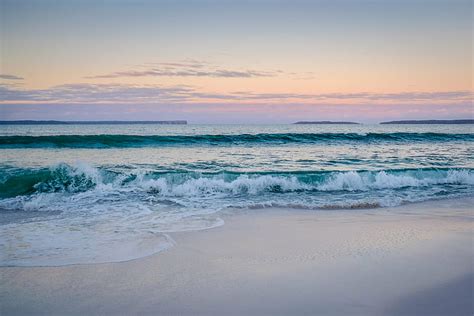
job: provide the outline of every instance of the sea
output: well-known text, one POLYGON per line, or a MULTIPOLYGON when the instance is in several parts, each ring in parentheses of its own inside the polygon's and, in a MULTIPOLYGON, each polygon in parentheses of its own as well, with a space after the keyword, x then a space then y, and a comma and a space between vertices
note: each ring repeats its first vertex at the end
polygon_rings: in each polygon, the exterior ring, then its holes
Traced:
POLYGON ((474 195, 474 125, 201 125, 115 124, 107 125, 0 125, 0 266, 49 266, 126 261, 150 255, 174 246, 170 233, 211 228, 224 225, 223 215, 249 210, 257 212, 272 208, 282 208, 316 213, 366 210, 383 211, 390 207, 431 200, 454 199, 474 195))

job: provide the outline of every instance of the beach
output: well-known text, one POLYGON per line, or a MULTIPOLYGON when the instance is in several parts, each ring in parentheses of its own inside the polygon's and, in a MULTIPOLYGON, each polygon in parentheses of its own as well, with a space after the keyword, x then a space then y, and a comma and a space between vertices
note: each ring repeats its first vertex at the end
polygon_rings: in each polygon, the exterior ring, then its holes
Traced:
POLYGON ((331 315, 473 315, 473 198, 468 198, 422 202, 388 208, 333 210, 302 210, 286 208, 249 209, 224 211, 222 217, 225 225, 207 230, 170 233, 174 246, 154 255, 126 262, 45 267, 0 267, 0 311, 2 315, 46 314, 51 315, 70 314, 156 314, 189 315, 201 314, 230 315, 289 315, 308 314, 331 315))
POLYGON ((196 0, 170 1, 142 0, 83 1, 0 0, 0 315, 171 315, 474 316, 474 91, 472 83, 473 0, 219 1, 196 0))

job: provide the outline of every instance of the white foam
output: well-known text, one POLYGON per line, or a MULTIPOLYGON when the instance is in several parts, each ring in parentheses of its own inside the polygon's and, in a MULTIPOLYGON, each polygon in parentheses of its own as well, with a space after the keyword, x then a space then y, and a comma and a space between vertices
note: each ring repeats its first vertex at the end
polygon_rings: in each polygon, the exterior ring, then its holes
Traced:
POLYGON ((182 183, 174 184, 169 181, 165 178, 153 179, 146 180, 142 177, 137 178, 135 184, 147 190, 155 191, 161 195, 166 196, 198 196, 218 194, 227 194, 238 195, 243 194, 256 195, 269 190, 276 190, 284 192, 289 192, 307 189, 311 189, 311 186, 302 183, 295 177, 282 177, 265 175, 254 177, 250 177, 246 175, 241 175, 233 181, 226 181, 221 178, 208 178, 204 177, 188 179, 182 183))
POLYGON ((365 191, 383 189, 394 189, 408 187, 421 187, 440 184, 463 184, 470 185, 474 184, 474 173, 464 170, 448 170, 450 171, 416 172, 412 174, 390 174, 384 171, 377 172, 374 176, 372 173, 360 173, 354 172, 338 173, 317 187, 320 191, 336 191, 340 190, 353 191, 365 191))

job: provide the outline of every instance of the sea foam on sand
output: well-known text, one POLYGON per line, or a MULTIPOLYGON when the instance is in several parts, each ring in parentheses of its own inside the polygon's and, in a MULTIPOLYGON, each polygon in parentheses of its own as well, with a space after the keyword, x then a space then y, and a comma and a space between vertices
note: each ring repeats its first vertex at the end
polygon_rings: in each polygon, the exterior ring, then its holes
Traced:
POLYGON ((473 198, 413 204, 394 208, 363 210, 316 211, 285 209, 245 210, 233 211, 224 216, 226 224, 218 228, 196 232, 170 233, 177 245, 159 254, 128 262, 39 268, 6 267, 0 268, 0 311, 1 315, 18 314, 195 314, 244 315, 281 314, 288 315, 309 314, 332 315, 472 315, 473 281, 473 198))

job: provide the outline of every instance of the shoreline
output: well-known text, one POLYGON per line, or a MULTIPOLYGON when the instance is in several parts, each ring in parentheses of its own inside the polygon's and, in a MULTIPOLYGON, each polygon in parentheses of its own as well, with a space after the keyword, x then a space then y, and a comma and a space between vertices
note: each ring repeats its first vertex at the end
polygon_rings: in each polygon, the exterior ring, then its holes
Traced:
POLYGON ((168 233, 177 245, 154 255, 117 263, 86 264, 51 267, 1 267, 0 312, 5 315, 18 314, 82 314, 138 313, 191 314, 296 314, 318 313, 334 315, 343 314, 381 315, 435 314, 439 311, 457 315, 472 314, 472 293, 473 270, 472 233, 473 229, 472 198, 410 204, 393 208, 319 211, 282 209, 240 210, 234 213, 224 212, 225 225, 208 230, 168 233))
POLYGON ((354 207, 323 207, 315 209, 311 208, 270 206, 271 207, 233 208, 227 208, 214 213, 215 217, 214 220, 216 224, 212 226, 200 228, 193 228, 185 230, 175 231, 168 231, 157 233, 148 243, 160 243, 160 247, 153 246, 160 249, 151 252, 148 250, 144 252, 148 253, 136 256, 126 255, 130 258, 116 260, 104 261, 100 260, 92 262, 62 263, 54 264, 29 264, 7 265, 0 265, 0 268, 34 268, 65 267, 91 265, 97 265, 121 263, 126 263, 154 256, 176 247, 177 243, 172 236, 180 236, 184 234, 195 233, 215 229, 225 225, 227 221, 232 221, 240 216, 252 216, 266 214, 275 215, 290 214, 294 215, 303 214, 310 214, 322 216, 333 215, 341 214, 354 215, 352 212, 375 212, 383 214, 384 211, 396 212, 400 209, 402 212, 406 207, 413 206, 415 210, 419 208, 423 209, 426 205, 430 206, 435 203, 462 203, 469 201, 470 197, 464 197, 445 199, 411 202, 399 205, 387 207, 379 206, 373 206, 370 203, 358 205, 354 207))

